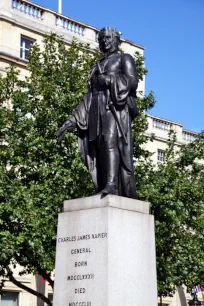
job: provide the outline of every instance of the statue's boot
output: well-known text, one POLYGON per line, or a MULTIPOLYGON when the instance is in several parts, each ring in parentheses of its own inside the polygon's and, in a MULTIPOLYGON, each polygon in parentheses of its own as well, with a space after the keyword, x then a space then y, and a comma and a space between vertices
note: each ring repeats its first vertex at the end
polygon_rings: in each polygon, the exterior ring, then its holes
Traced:
POLYGON ((112 194, 113 195, 118 195, 118 191, 116 185, 108 183, 104 189, 102 191, 102 195, 112 194))

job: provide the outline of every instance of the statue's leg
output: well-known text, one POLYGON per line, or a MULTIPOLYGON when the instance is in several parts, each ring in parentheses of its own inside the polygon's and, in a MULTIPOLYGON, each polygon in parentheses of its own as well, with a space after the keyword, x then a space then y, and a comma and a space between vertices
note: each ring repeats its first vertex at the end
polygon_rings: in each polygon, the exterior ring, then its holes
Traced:
POLYGON ((107 134, 103 136, 104 148, 104 169, 106 172, 106 185, 104 189, 102 190, 102 194, 118 194, 118 184, 119 164, 120 158, 119 154, 118 145, 118 137, 117 133, 113 133, 115 134, 107 134))
POLYGON ((96 150, 96 159, 97 177, 97 183, 98 187, 96 191, 97 191, 97 193, 102 191, 105 188, 106 184, 106 174, 104 160, 104 142, 103 142, 101 137, 94 141, 94 142, 96 150))
POLYGON ((131 171, 133 172, 128 171, 125 166, 121 162, 120 168, 121 186, 121 194, 122 196, 131 198, 135 199, 136 197, 136 183, 135 179, 134 170, 131 171))

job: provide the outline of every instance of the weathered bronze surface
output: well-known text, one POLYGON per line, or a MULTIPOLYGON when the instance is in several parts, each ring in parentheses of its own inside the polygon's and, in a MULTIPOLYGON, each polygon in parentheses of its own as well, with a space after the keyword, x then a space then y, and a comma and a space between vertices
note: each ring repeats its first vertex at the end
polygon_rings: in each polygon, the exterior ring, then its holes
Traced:
POLYGON ((76 110, 63 126, 56 134, 60 141, 66 131, 70 131, 74 128, 78 128, 78 136, 79 150, 82 160, 89 170, 95 187, 96 193, 100 192, 104 195, 109 194, 114 194, 132 198, 136 198, 136 193, 135 180, 133 166, 131 120, 138 115, 138 109, 136 103, 136 91, 138 84, 137 72, 135 62, 131 55, 118 53, 118 49, 120 42, 120 35, 114 28, 106 27, 99 32, 99 47, 104 56, 101 60, 94 65, 91 72, 88 92, 83 98, 76 110))

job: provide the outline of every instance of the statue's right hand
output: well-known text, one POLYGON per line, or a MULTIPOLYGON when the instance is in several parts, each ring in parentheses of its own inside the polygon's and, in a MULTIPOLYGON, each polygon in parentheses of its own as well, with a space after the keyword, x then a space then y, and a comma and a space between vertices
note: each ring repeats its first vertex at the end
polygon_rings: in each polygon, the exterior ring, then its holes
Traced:
POLYGON ((62 133, 62 130, 58 130, 55 134, 58 138, 62 133))
POLYGON ((75 123, 73 119, 71 121, 70 119, 66 121, 60 130, 59 130, 54 134, 58 137, 58 141, 61 142, 63 137, 65 133, 74 129, 75 127, 75 123))
POLYGON ((67 130, 62 129, 58 130, 55 134, 57 137, 59 142, 61 142, 65 133, 65 131, 67 130))

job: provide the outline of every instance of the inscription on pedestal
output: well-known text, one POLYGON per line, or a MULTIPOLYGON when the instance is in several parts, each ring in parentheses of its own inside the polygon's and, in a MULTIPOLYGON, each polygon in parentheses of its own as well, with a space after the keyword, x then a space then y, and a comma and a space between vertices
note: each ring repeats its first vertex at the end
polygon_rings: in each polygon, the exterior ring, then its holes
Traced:
POLYGON ((100 233, 90 233, 77 235, 73 235, 64 237, 58 237, 57 240, 58 245, 64 245, 68 249, 69 259, 69 266, 71 266, 71 273, 65 277, 68 284, 67 286, 71 286, 72 290, 72 294, 70 295, 74 301, 68 301, 68 306, 92 306, 92 301, 84 301, 82 297, 82 301, 77 299, 86 295, 86 297, 91 299, 91 294, 87 295, 86 294, 88 290, 87 286, 90 283, 85 281, 90 281, 95 279, 95 274, 97 274, 97 270, 93 272, 93 267, 89 264, 94 257, 94 256, 98 256, 96 250, 96 241, 107 239, 107 232, 100 233), (79 247, 81 243, 83 243, 83 247, 79 247), (74 296, 76 297, 76 302, 74 297, 74 296), (81 284, 78 286, 79 282, 81 284), (90 259, 90 255, 92 256, 90 259))

